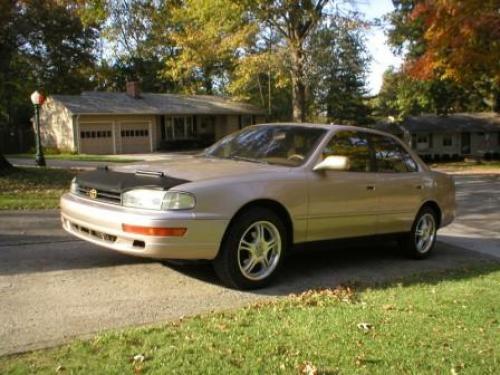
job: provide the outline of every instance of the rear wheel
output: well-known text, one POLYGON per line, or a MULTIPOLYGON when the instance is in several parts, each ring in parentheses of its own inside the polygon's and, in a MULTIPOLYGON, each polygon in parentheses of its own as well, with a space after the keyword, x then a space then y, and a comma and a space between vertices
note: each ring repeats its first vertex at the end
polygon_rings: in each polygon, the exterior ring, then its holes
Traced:
POLYGON ((277 272, 281 264, 286 247, 286 229, 280 218, 271 210, 264 208, 257 208, 244 212, 238 216, 229 229, 218 255, 213 264, 216 272, 223 282, 230 287, 241 289, 254 289, 268 285, 277 272))
POLYGON ((417 259, 423 259, 430 255, 434 247, 437 233, 437 216, 435 210, 429 207, 425 207, 420 210, 413 225, 410 233, 400 238, 399 243, 400 245, 410 257, 417 259))

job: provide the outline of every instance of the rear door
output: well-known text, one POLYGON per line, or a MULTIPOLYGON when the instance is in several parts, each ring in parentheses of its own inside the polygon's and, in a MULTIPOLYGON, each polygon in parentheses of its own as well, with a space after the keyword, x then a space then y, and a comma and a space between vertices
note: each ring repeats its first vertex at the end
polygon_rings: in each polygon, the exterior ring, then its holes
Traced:
POLYGON ((323 150, 321 158, 332 155, 347 156, 350 161, 350 167, 348 171, 311 171, 309 176, 308 193, 309 206, 308 213, 308 240, 312 241, 368 235, 376 233, 378 204, 376 180, 378 175, 374 171, 373 155, 370 151, 366 132, 348 131, 342 131, 335 134, 323 150))
POLYGON ((370 134, 370 142, 374 153, 377 173, 377 194, 380 203, 377 231, 379 234, 390 233, 405 232, 410 230, 417 212, 422 201, 423 192, 425 188, 425 183, 422 174, 418 170, 418 166, 411 156, 398 141, 388 136, 374 134, 370 134))

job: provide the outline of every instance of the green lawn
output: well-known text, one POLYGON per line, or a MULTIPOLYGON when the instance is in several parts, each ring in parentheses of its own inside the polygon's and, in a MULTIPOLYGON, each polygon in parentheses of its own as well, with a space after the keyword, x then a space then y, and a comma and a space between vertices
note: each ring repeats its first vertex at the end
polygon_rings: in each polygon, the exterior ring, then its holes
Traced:
POLYGON ((69 189, 71 179, 76 175, 77 171, 59 169, 37 168, 14 168, 13 170, 0 177, 0 210, 15 209, 32 209, 57 208, 59 203, 59 199, 62 194, 69 189))
POLYGON ((339 288, 335 290, 314 291, 234 311, 200 316, 161 326, 119 330, 98 335, 87 341, 77 341, 69 345, 0 359, 0 374, 54 373, 58 369, 67 373, 92 374, 96 373, 117 374, 136 373, 227 374, 238 373, 269 374, 280 373, 289 374, 306 373, 306 365, 312 373, 331 374, 499 374, 500 328, 500 272, 498 263, 474 270, 463 270, 429 275, 416 279, 362 289, 339 288))
MULTIPOLYGON (((81 154, 44 154, 45 159, 50 160, 58 160, 81 161, 103 162, 124 163, 139 162, 143 160, 130 158, 127 159, 114 156, 101 155, 81 154)), ((33 159, 36 157, 32 154, 12 154, 6 156, 9 158, 14 158, 33 159)))

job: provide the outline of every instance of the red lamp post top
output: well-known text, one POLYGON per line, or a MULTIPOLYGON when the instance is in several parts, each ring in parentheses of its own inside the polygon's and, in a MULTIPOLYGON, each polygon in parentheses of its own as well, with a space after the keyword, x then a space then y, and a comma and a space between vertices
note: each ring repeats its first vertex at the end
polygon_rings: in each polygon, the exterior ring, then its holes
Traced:
POLYGON ((46 99, 44 95, 37 91, 34 91, 31 95, 31 100, 34 106, 35 105, 40 105, 40 106, 44 103, 46 99))

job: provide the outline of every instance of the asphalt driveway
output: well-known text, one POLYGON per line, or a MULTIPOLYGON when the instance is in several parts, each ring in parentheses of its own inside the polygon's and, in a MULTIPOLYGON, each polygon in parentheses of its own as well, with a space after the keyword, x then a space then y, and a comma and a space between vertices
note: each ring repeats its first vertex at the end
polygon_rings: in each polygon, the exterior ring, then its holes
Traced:
POLYGON ((63 343, 76 336, 84 337, 105 329, 142 324, 157 323, 214 310, 231 309, 260 299, 273 298, 316 287, 332 287, 344 282, 357 281, 365 283, 394 280, 402 276, 433 270, 449 269, 485 262, 500 262, 500 176, 457 176, 459 215, 456 223, 441 232, 434 257, 423 261, 411 261, 400 255, 395 244, 382 242, 366 244, 331 246, 294 252, 287 260, 284 271, 273 288, 252 292, 241 292, 227 289, 220 285, 210 266, 206 264, 173 266, 118 254, 67 236, 59 227, 58 211, 18 212, 0 212, 0 355, 34 349, 63 343))

